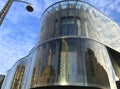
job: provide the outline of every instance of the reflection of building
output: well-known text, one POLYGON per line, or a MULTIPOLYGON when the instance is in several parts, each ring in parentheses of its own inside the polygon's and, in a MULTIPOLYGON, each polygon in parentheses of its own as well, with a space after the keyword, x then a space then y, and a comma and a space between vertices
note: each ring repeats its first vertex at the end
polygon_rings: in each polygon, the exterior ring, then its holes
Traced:
POLYGON ((17 89, 15 88, 20 89, 21 89, 21 85, 22 81, 25 68, 25 66, 22 66, 18 65, 16 71, 15 70, 15 75, 12 82, 11 89, 17 89), (20 69, 20 67, 21 67, 21 68, 20 69))
POLYGON ((20 60, 9 70, 7 76, 6 74, 5 80, 3 84, 2 89, 26 89, 39 87, 44 86, 49 86, 53 85, 55 86, 59 85, 76 86, 80 86, 81 89, 83 89, 83 87, 87 89, 103 89, 101 88, 108 89, 120 89, 116 87, 119 86, 120 74, 120 60, 119 62, 120 56, 120 37, 119 35, 120 31, 120 27, 113 21, 92 6, 82 1, 74 0, 68 0, 64 1, 61 1, 54 4, 49 7, 43 14, 41 20, 41 33, 39 38, 38 45, 30 51, 29 55, 28 55, 20 60), (99 88, 94 88, 97 87, 99 88))
POLYGON ((95 56, 93 51, 91 49, 87 49, 87 51, 85 53, 85 64, 86 62, 85 66, 86 64, 87 76, 89 76, 87 79, 87 81, 90 83, 94 83, 92 84, 96 83, 100 85, 104 85, 104 86, 108 85, 109 87, 109 80, 106 72, 102 66, 98 63, 97 64, 97 60, 95 56))

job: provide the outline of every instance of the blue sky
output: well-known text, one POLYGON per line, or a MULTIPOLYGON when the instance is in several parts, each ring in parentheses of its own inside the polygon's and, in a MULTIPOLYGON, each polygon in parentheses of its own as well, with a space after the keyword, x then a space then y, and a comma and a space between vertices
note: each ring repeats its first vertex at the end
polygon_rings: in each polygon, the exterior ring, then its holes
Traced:
MULTIPOLYGON (((11 7, 3 23, 0 27, 0 74, 6 74, 6 71, 12 67, 16 61, 17 61, 28 54, 28 53, 32 48, 32 47, 36 45, 37 41, 38 34, 40 26, 40 18, 42 13, 47 7, 56 2, 61 0, 24 0, 33 4, 34 8, 34 12, 27 12, 25 8, 26 6, 26 4, 18 2, 14 2, 11 7)), ((120 25, 120 0, 83 0, 93 5, 108 16, 115 21, 120 25)), ((0 0, 0 11, 4 5, 7 1, 8 0, 0 0)))

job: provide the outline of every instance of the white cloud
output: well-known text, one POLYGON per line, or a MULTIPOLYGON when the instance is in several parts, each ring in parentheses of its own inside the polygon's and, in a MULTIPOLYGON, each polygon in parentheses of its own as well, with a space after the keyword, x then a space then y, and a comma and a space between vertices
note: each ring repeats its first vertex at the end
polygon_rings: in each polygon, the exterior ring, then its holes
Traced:
POLYGON ((92 0, 90 2, 90 3, 100 9, 106 11, 107 10, 111 11, 112 10, 116 11, 120 13, 119 6, 120 8, 120 0, 94 0, 96 1, 92 0))
POLYGON ((4 27, 4 29, 1 29, 0 32, 0 64, 3 64, 1 65, 0 66, 0 73, 4 73, 3 72, 5 73, 5 69, 7 71, 9 69, 13 66, 16 61, 23 57, 27 55, 30 49, 35 45, 34 42, 35 38, 34 40, 35 37, 34 36, 36 35, 29 33, 26 32, 25 34, 27 35, 25 36, 18 34, 19 30, 18 32, 13 30, 12 28, 8 27, 4 27))
POLYGON ((89 3, 101 11, 110 18, 115 21, 119 24, 120 22, 118 19, 120 19, 119 15, 120 17, 119 13, 120 15, 120 8, 119 10, 120 6, 120 0, 84 0, 84 1, 89 3))
POLYGON ((37 27, 32 27, 30 30, 31 25, 27 24, 29 25, 27 26, 24 26, 27 25, 26 23, 27 22, 21 21, 23 22, 26 24, 24 25, 25 24, 20 25, 22 26, 18 25, 22 22, 20 21, 16 22, 16 24, 11 23, 7 20, 6 19, 0 28, 0 64, 3 64, 1 65, 0 66, 0 73, 5 73, 5 69, 6 71, 12 67, 12 64, 13 66, 15 62, 25 56, 26 56, 33 46, 35 46, 36 36, 37 33, 35 33, 36 31, 37 29, 38 31, 37 27), (35 29, 32 29, 33 28, 35 29))

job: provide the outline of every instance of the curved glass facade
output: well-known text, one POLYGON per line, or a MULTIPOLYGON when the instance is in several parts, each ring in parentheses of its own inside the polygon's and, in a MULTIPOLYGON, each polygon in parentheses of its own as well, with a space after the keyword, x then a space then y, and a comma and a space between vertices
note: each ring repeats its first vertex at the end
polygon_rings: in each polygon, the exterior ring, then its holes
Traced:
MULTIPOLYGON (((39 56, 37 60, 38 60, 36 65, 40 66, 39 72, 38 75, 41 76, 37 78, 37 85, 43 86, 46 85, 53 84, 51 85, 57 84, 64 85, 65 82, 65 85, 69 85, 88 86, 94 86, 105 87, 106 89, 110 89, 109 78, 113 78, 107 75, 109 75, 108 72, 108 70, 106 65, 109 64, 105 61, 107 61, 104 57, 104 55, 108 56, 108 55, 104 46, 92 40, 90 40, 83 38, 61 38, 62 39, 58 39, 47 42, 40 46, 39 46, 38 50, 39 54, 37 53, 39 56), (105 53, 102 52, 104 51, 105 53), (101 50, 98 50, 99 49, 101 50)), ((37 70, 36 72, 38 72, 37 70)), ((35 74, 34 72, 33 74, 35 74)))
POLYGON ((26 89, 45 86, 56 86, 58 85, 67 86, 71 85, 76 86, 82 86, 86 87, 89 86, 107 89, 118 89, 117 86, 116 81, 119 81, 120 77, 120 60, 119 62, 120 54, 120 46, 119 48, 120 42, 120 37, 118 36, 120 32, 120 27, 113 21, 89 4, 82 1, 66 0, 68 1, 61 1, 54 4, 48 8, 46 10, 43 14, 41 18, 41 25, 40 34, 38 42, 38 45, 32 49, 28 55, 20 60, 9 70, 7 75, 6 75, 2 89, 26 89))

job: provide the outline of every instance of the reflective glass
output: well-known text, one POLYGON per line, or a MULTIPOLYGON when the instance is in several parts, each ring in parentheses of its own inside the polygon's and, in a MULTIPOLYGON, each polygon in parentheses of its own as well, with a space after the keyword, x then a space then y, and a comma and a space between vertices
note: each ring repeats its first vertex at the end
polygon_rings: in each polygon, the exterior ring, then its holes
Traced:
POLYGON ((75 24, 68 24, 68 35, 74 35, 75 34, 74 25, 75 24))
POLYGON ((110 59, 112 63, 113 67, 115 71, 116 79, 116 81, 120 81, 120 60, 119 62, 120 57, 120 53, 112 49, 113 48, 106 47, 110 57, 110 59))
MULTIPOLYGON (((96 42, 90 40, 84 39, 60 39, 58 40, 54 40, 46 43, 40 46, 40 49, 37 51, 40 53, 36 53, 40 56, 36 59, 38 60, 36 65, 40 66, 39 67, 35 67, 39 70, 37 77, 37 85, 40 86, 55 84, 60 84, 58 83, 66 82, 69 84, 74 84, 83 86, 84 85, 91 86, 95 85, 93 86, 103 87, 107 89, 110 89, 109 76, 108 72, 106 68, 106 62, 105 64, 104 59, 105 61, 103 53, 100 52, 103 50, 106 50, 102 48, 102 45, 96 42), (96 48, 98 49, 98 48, 102 50, 97 50, 96 49, 96 48), (39 60, 41 60, 40 63, 39 65, 39 60)), ((34 72, 35 68, 33 71, 34 72)), ((34 79, 34 74, 33 77, 34 79)))

